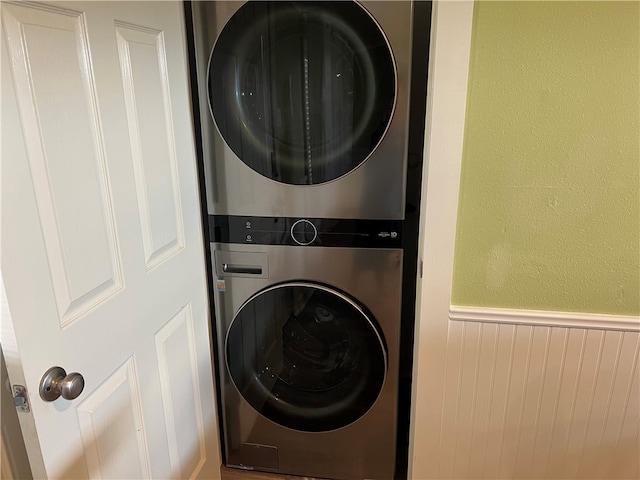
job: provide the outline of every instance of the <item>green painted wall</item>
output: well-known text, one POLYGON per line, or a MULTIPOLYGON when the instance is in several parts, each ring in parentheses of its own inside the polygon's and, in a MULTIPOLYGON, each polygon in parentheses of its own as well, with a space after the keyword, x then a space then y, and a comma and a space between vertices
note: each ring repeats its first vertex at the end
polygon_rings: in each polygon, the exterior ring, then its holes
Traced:
POLYGON ((512 2, 478 1, 475 6, 452 300, 455 305, 640 315, 640 72, 640 2, 512 2))

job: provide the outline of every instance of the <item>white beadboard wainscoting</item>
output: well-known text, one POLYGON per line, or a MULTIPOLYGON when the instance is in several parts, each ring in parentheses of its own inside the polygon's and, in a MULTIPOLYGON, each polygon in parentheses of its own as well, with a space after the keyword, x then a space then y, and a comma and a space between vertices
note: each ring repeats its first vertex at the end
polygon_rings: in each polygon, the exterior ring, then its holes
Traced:
MULTIPOLYGON (((490 321, 450 321, 447 336, 442 395, 441 425, 438 443, 436 478, 467 478, 596 479, 639 478, 640 370, 639 366, 640 334, 636 331, 569 328, 562 326, 514 324, 505 323, 503 317, 490 321)), ((550 315, 542 314, 549 324, 550 315)))
POLYGON ((550 324, 550 313, 540 312, 547 324, 541 325, 522 323, 506 323, 504 316, 493 318, 484 311, 481 322, 479 308, 473 321, 431 317, 421 343, 423 351, 420 374, 416 391, 412 479, 629 479, 640 479, 640 334, 634 324, 628 329, 581 328, 550 324))

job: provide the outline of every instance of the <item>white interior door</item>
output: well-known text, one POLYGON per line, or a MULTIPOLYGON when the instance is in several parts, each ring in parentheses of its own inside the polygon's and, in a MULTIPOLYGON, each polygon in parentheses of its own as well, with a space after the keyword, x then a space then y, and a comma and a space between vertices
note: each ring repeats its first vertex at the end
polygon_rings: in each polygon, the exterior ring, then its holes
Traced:
POLYGON ((205 269, 190 104, 182 5, 178 2, 114 2, 2 3, 2 273, 10 314, 2 319, 2 342, 12 383, 26 384, 31 412, 19 414, 34 475, 39 478, 219 478, 220 461, 210 352, 205 269), (53 365, 84 375, 85 389, 75 400, 42 401, 38 392, 40 378, 53 365))

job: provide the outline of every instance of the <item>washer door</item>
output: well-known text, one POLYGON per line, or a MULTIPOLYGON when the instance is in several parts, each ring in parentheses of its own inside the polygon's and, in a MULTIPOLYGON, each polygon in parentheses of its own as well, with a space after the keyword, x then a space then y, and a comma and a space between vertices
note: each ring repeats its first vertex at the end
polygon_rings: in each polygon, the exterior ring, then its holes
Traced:
POLYGON ((222 30, 211 55, 209 67, 209 101, 213 117, 223 138, 234 153, 249 167, 268 178, 287 184, 308 185, 327 182, 347 174, 365 161, 381 141, 392 118, 396 94, 396 70, 389 46, 376 21, 356 2, 308 1, 249 1, 238 10, 222 30))
POLYGON ((300 282, 281 284, 262 291, 251 298, 240 308, 229 329, 226 342, 226 354, 227 366, 235 386, 248 403, 261 414, 277 424, 297 430, 314 432, 334 430, 350 424, 364 415, 377 400, 384 383, 387 366, 387 356, 383 340, 372 320, 358 305, 343 294, 321 285, 300 282))

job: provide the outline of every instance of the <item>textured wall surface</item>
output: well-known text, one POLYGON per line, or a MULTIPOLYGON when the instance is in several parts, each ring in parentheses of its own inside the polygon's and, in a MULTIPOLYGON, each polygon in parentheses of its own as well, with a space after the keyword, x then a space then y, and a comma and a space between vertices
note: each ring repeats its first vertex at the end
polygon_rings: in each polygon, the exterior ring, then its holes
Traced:
POLYGON ((640 138, 640 74, 640 2, 503 2, 479 1, 475 8, 452 300, 452 304, 527 309, 636 315, 640 314, 640 138))

